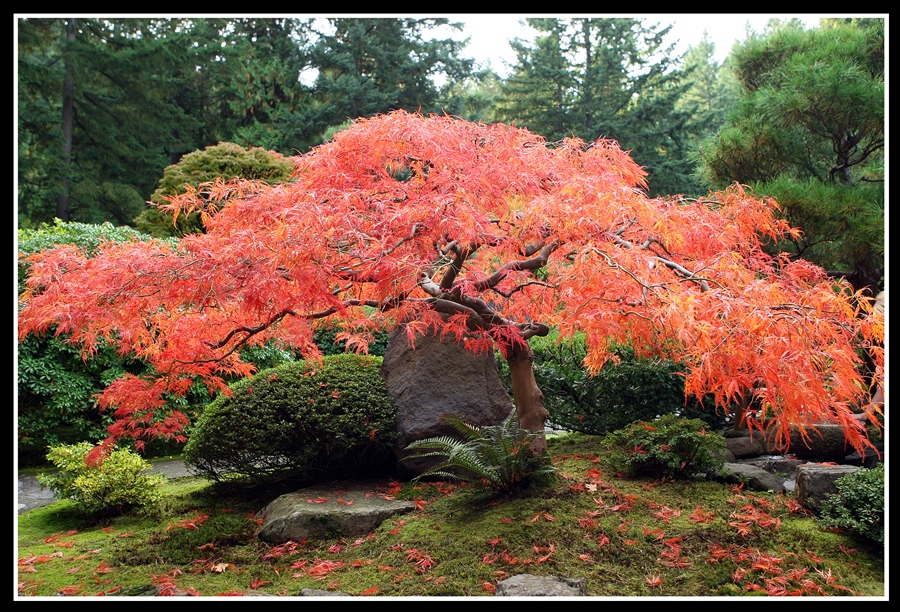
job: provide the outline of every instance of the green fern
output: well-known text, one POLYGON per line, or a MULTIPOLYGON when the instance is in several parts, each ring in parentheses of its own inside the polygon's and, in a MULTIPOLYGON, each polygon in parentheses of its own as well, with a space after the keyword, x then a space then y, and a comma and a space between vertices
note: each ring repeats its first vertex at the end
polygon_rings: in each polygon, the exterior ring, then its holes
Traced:
POLYGON ((546 454, 535 455, 529 446, 540 436, 519 428, 515 410, 514 409, 500 425, 477 427, 451 415, 441 417, 441 421, 450 426, 456 431, 458 437, 440 436, 414 441, 406 447, 407 458, 445 457, 442 461, 420 474, 417 479, 425 477, 443 477, 463 480, 497 491, 508 491, 519 488, 525 488, 533 483, 544 484, 551 482, 555 470, 546 454))

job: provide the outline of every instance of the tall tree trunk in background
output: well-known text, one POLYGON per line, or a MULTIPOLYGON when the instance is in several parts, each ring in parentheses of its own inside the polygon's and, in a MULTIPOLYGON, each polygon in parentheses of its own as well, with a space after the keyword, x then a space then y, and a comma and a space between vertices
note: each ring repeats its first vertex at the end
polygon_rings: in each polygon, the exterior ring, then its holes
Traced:
MULTIPOLYGON (((73 124, 74 108, 74 69, 71 56, 71 51, 67 51, 65 58, 65 77, 63 87, 62 125, 63 133, 63 165, 56 209, 56 217, 63 221, 69 221, 69 205, 73 124)), ((67 32, 67 41, 69 45, 75 41, 76 31, 75 18, 69 18, 67 32)))
POLYGON ((590 33, 590 24, 588 19, 582 20, 582 27, 584 38, 585 62, 583 76, 584 107, 585 109, 585 128, 588 133, 592 133, 594 128, 593 113, 593 96, 594 86, 592 76, 594 59, 592 55, 592 51, 590 33))
POLYGON ((543 433, 545 429, 545 421, 550 416, 544 405, 544 396, 536 382, 533 369, 534 355, 528 344, 511 348, 507 356, 507 360, 510 370, 512 390, 517 412, 519 427, 542 435, 533 443, 532 450, 537 456, 547 450, 547 443, 543 433))

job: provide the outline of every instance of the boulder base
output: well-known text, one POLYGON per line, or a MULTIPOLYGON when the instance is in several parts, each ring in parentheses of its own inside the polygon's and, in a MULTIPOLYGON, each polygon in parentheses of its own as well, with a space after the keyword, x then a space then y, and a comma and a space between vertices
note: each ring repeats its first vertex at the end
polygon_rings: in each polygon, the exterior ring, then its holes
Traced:
POLYGON ((513 404, 500 379, 498 367, 493 353, 474 354, 455 342, 432 335, 416 335, 413 344, 409 343, 405 330, 401 327, 394 331, 389 339, 382 365, 382 371, 388 392, 396 403, 398 439, 395 445, 399 473, 405 477, 417 476, 440 460, 438 459, 406 459, 405 447, 415 440, 444 435, 455 436, 455 431, 438 419, 444 415, 453 415, 475 426, 489 426, 501 424, 513 408, 513 404))

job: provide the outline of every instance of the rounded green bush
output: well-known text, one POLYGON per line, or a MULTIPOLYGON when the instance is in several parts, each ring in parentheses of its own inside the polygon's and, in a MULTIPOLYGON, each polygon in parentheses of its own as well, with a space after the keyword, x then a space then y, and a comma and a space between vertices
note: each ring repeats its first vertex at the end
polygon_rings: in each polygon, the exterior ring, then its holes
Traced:
POLYGON ((382 357, 345 354, 324 357, 321 364, 305 361, 287 363, 232 384, 230 395, 221 394, 207 406, 192 428, 184 452, 185 461, 193 470, 217 482, 271 483, 285 480, 312 483, 342 478, 362 478, 386 474, 396 467, 393 445, 397 437, 395 404, 388 394, 381 373, 382 357))
POLYGON ((701 420, 681 418, 674 415, 665 415, 650 422, 638 421, 606 435, 603 439, 603 445, 609 450, 605 460, 612 468, 632 476, 647 476, 673 480, 687 477, 702 472, 716 471, 722 467, 725 441, 720 434, 707 430, 708 426, 701 420))
MULTIPOLYGON (((151 196, 151 202, 158 204, 164 201, 167 197, 184 193, 188 186, 199 188, 201 183, 239 178, 278 183, 290 180, 295 168, 293 162, 282 154, 259 147, 245 148, 230 142, 222 142, 184 155, 179 162, 166 168, 157 188, 151 196)), ((134 219, 135 226, 141 231, 159 238, 175 237, 204 231, 199 213, 182 214, 174 224, 172 214, 155 208, 147 208, 134 219)))

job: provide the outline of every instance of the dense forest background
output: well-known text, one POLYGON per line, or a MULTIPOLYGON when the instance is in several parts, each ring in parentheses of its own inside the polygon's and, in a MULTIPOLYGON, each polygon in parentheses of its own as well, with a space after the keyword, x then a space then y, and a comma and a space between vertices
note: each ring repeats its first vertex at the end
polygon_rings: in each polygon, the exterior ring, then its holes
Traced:
POLYGON ((528 18, 537 34, 533 40, 512 40, 517 59, 507 79, 463 56, 463 42, 436 36, 436 32, 462 28, 445 18, 18 18, 17 85, 18 122, 17 227, 36 229, 55 220, 135 227, 168 169, 186 155, 224 142, 290 156, 311 150, 353 119, 398 110, 454 114, 470 121, 515 123, 554 141, 567 137, 616 139, 648 172, 649 194, 701 197, 737 181, 778 199, 788 220, 805 231, 804 238, 773 247, 809 259, 861 287, 884 288, 884 19, 824 19, 811 30, 798 21, 772 20, 763 32, 750 32, 721 65, 713 59, 715 48, 706 36, 680 57, 667 42, 668 29, 633 18, 528 18))

